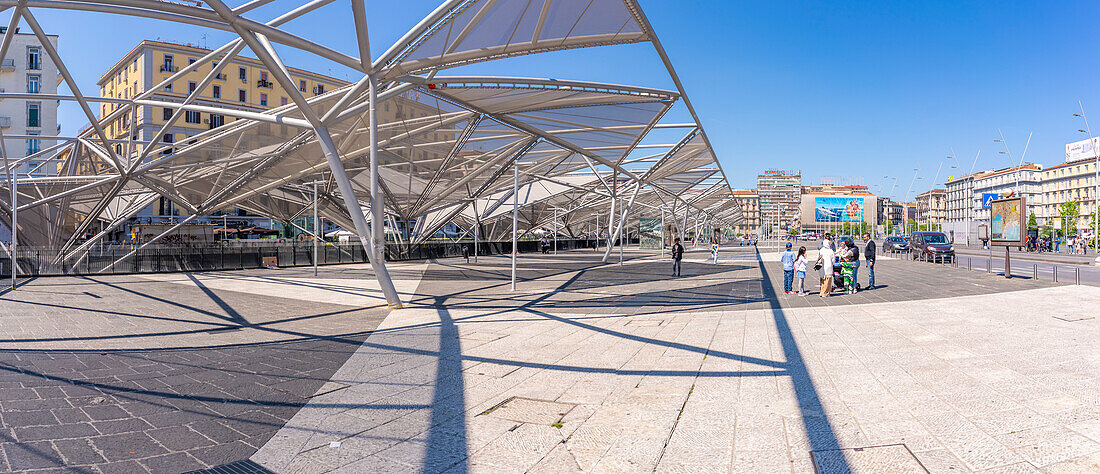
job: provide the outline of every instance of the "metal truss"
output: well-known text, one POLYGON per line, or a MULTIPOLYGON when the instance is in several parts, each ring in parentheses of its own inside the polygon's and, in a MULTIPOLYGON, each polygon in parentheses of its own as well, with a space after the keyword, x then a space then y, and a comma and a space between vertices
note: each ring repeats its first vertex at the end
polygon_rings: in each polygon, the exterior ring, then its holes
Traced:
MULTIPOLYGON (((289 223, 312 209, 311 192, 300 183, 320 182, 318 213, 359 234, 388 303, 402 305, 386 270, 384 222, 405 229, 398 241, 409 246, 426 240, 450 222, 479 238, 512 238, 549 225, 578 236, 607 225, 608 253, 630 218, 671 215, 678 228, 686 230, 689 216, 712 225, 737 223, 741 217, 706 133, 650 23, 635 0, 568 2, 545 0, 447 0, 377 58, 371 56, 367 20, 371 12, 362 0, 351 0, 349 17, 355 32, 350 45, 325 45, 282 28, 304 15, 333 15, 332 8, 313 13, 335 0, 309 0, 266 22, 252 16, 280 2, 252 0, 232 6, 221 0, 188 3, 153 0, 0 0, 0 11, 11 12, 9 26, 0 43, 0 57, 7 53, 20 21, 38 36, 71 94, 0 93, 0 98, 76 101, 92 125, 74 137, 55 137, 55 145, 21 160, 4 159, 2 217, 9 225, 19 211, 19 244, 52 249, 55 262, 81 262, 94 246, 159 197, 169 200, 189 213, 173 229, 202 216, 238 207, 289 223), (113 14, 228 32, 237 37, 129 99, 94 97, 83 93, 33 13, 43 9, 113 14), (557 79, 438 75, 441 71, 476 62, 581 48, 603 48, 632 43, 650 43, 676 90, 557 79), (290 99, 289 104, 260 112, 203 104, 199 95, 237 57, 247 52, 259 60, 290 99), (108 123, 127 116, 133 124, 141 107, 167 108, 175 112, 155 137, 169 130, 184 110, 223 115, 237 120, 171 144, 143 140, 131 131, 125 139, 111 139, 104 130, 108 123), (358 72, 359 81, 309 98, 298 90, 283 59, 291 49, 307 53, 358 72), (177 101, 155 99, 155 94, 190 70, 209 70, 193 92, 177 101), (60 172, 44 177, 15 172, 31 158, 60 172), (653 132, 684 128, 686 134, 674 143, 662 143, 653 132), (669 123, 665 116, 676 107, 685 108, 694 122, 669 123), (111 104, 103 118, 93 115, 99 102, 111 104)), ((143 242, 132 254, 166 236, 172 229, 143 242)), ((64 53, 81 55, 79 44, 64 53)))

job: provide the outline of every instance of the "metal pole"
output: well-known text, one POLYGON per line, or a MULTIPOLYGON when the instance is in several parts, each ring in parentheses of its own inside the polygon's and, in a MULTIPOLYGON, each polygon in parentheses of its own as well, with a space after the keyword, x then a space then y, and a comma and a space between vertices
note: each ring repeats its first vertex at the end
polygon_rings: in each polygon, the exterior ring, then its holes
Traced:
POLYGON ((511 274, 511 291, 516 291, 516 275, 518 248, 518 210, 519 206, 518 195, 518 155, 513 162, 514 177, 513 200, 513 222, 512 245, 511 274))
MULTIPOLYGON (((1094 182, 1093 209, 1094 231, 1093 237, 1094 239, 1094 244, 1098 254, 1098 259, 1100 259, 1100 150, 1098 150, 1095 141, 1093 145, 1095 157, 1094 182)), ((1086 130, 1089 136, 1089 141, 1093 140, 1093 136, 1083 109, 1083 105, 1079 99, 1079 105, 1081 109, 1081 115, 1085 122, 1086 126, 1086 130)))
POLYGON ((475 199, 472 204, 473 204, 473 209, 475 216, 474 241, 474 262, 477 263, 478 255, 478 245, 480 225, 480 221, 479 214, 477 210, 476 205, 477 201, 475 199))
POLYGON ((12 206, 12 224, 11 228, 12 234, 11 253, 12 275, 12 290, 16 290, 17 276, 16 251, 18 243, 18 230, 17 210, 18 206, 17 201, 17 179, 16 181, 17 169, 12 169, 11 174, 12 206))
POLYGON ((313 252, 313 257, 314 275, 318 276, 318 270, 319 236, 323 234, 319 226, 318 203, 318 185, 317 181, 314 181, 313 186, 314 197, 313 210, 314 225, 313 252))
POLYGON ((555 206, 554 215, 554 253, 556 256, 558 249, 558 210, 555 206))

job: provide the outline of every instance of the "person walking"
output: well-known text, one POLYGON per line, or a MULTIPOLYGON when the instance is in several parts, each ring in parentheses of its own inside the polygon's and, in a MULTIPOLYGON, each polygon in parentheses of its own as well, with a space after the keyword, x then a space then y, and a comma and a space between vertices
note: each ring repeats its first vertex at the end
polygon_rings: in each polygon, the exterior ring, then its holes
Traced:
POLYGON ((679 238, 676 238, 671 250, 673 262, 673 276, 677 277, 681 276, 681 263, 684 251, 679 238))
POLYGON ((867 289, 873 289, 875 285, 875 278, 874 269, 876 258, 876 243, 871 239, 871 235, 868 233, 864 233, 865 244, 864 255, 867 263, 868 283, 867 289))
POLYGON ((805 282, 807 267, 807 263, 806 250, 805 246, 800 246, 794 263, 795 275, 797 282, 797 289, 796 293, 800 296, 805 296, 808 294, 805 289, 805 282))
POLYGON ((784 251, 781 256, 781 260, 784 272, 784 290, 786 294, 791 294, 794 274, 794 266, 796 258, 795 254, 791 251, 792 245, 788 242, 784 251))
POLYGON ((713 263, 716 264, 718 263, 719 255, 719 244, 717 239, 715 239, 712 243, 712 251, 713 263))
POLYGON ((835 254, 828 246, 823 246, 819 251, 817 260, 814 268, 820 272, 820 297, 825 297, 831 295, 833 284, 833 266, 835 254))

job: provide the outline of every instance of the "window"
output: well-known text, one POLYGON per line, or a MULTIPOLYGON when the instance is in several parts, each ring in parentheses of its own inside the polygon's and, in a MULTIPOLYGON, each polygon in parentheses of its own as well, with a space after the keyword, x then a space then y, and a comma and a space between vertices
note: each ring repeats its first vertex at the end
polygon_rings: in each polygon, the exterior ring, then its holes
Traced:
POLYGON ((27 93, 40 93, 40 75, 27 75, 27 93))
POLYGON ((40 127, 40 118, 39 114, 40 110, 40 105, 37 103, 27 103, 27 127, 40 127))
POLYGON ((242 89, 240 90, 239 91, 239 99, 237 99, 241 102, 247 102, 247 98, 246 91, 242 89))
POLYGON ((174 141, 174 135, 171 133, 166 133, 163 137, 163 142, 166 143, 173 143, 174 141))
POLYGON ((267 106, 267 97, 268 97, 266 93, 260 93, 260 105, 263 106, 267 106))
POLYGON ((212 94, 213 98, 221 98, 221 87, 218 85, 213 85, 212 88, 212 94))
POLYGON ((286 97, 281 97, 280 100, 280 105, 283 106, 284 106, 288 104, 288 98, 286 97))
POLYGON ((201 117, 201 113, 197 111, 193 111, 187 110, 189 111, 185 111, 185 121, 188 123, 197 124, 202 122, 201 117))
POLYGON ((40 70, 40 49, 36 47, 32 47, 27 49, 27 55, 28 63, 27 69, 32 70, 40 70))
POLYGON ((215 128, 224 125, 224 116, 216 114, 210 114, 210 127, 215 128))
POLYGON ((163 58, 163 64, 160 72, 175 72, 173 65, 174 59, 172 55, 165 54, 163 58))
POLYGON ((188 88, 188 93, 194 93, 197 87, 197 83, 194 81, 189 81, 188 88))
POLYGON ((268 80, 268 72, 264 71, 260 73, 260 81, 265 82, 269 81, 268 80))
POLYGON ((163 120, 167 121, 171 119, 173 115, 173 109, 169 108, 164 108, 163 111, 163 120))
POLYGON ((318 94, 322 94, 325 92, 324 85, 319 83, 316 87, 315 89, 315 93, 318 94))
POLYGON ((168 83, 165 87, 165 91, 168 92, 172 92, 173 90, 172 83, 168 83))
POLYGON ((307 88, 306 81, 304 80, 300 80, 299 83, 299 90, 302 92, 306 92, 307 88))
POLYGON ((195 58, 189 58, 188 60, 188 64, 191 65, 195 64, 196 60, 195 58))
MULTIPOLYGON (((40 151, 40 141, 36 137, 31 139, 27 139, 27 155, 31 155, 40 151)), ((34 136, 39 134, 39 132, 28 132, 28 135, 34 136)))
POLYGON ((240 67, 239 70, 239 76, 240 80, 245 81, 246 79, 246 70, 244 67, 240 67))

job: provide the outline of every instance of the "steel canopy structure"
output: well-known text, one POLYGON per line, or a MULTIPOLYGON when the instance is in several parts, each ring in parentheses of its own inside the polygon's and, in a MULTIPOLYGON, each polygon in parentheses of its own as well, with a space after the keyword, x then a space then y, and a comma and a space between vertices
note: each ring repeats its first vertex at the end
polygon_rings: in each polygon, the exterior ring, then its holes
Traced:
MULTIPOLYGON (((79 263, 93 246, 158 198, 166 198, 189 213, 176 228, 204 215, 237 207, 287 223, 312 212, 312 182, 321 181, 318 213, 359 235, 389 304, 401 306, 384 264, 384 224, 406 230, 396 237, 406 245, 422 242, 450 222, 488 239, 516 238, 533 229, 552 228, 568 234, 606 236, 609 255, 629 218, 666 215, 676 229, 735 224, 742 218, 710 143, 664 51, 637 2, 630 0, 454 0, 443 3, 377 59, 371 58, 367 28, 368 9, 362 0, 349 1, 357 58, 291 33, 279 27, 336 0, 313 0, 265 23, 246 15, 274 0, 253 0, 232 8, 219 0, 192 5, 155 0, 0 0, 12 17, 0 48, 0 58, 8 51, 15 27, 21 20, 40 38, 45 34, 32 12, 44 8, 108 13, 234 32, 237 38, 129 100, 85 96, 55 50, 44 40, 44 50, 57 65, 71 95, 0 93, 0 98, 53 99, 78 102, 92 126, 24 159, 10 161, 4 151, 3 220, 18 230, 18 243, 52 249, 55 262, 79 263), (676 90, 539 78, 442 76, 445 69, 521 55, 647 42, 653 46, 676 90), (261 113, 195 104, 199 94, 247 47, 290 96, 290 103, 261 113), (134 116, 141 106, 227 115, 238 120, 191 137, 182 143, 107 138, 103 125, 123 116, 134 116), (302 50, 362 73, 355 84, 306 98, 293 83, 278 51, 287 48, 302 50), (192 93, 179 102, 149 99, 151 95, 191 69, 206 65, 211 71, 192 93), (31 159, 57 172, 45 177, 16 174, 17 167, 31 159), (693 121, 670 124, 665 117, 673 107, 684 107, 693 121), (101 120, 92 114, 97 102, 110 102, 114 110, 101 120)), ((175 227, 141 244, 155 243, 175 227)), ((184 114, 176 113, 158 136, 184 114)), ((1 142, 28 137, 6 135, 1 142)))

